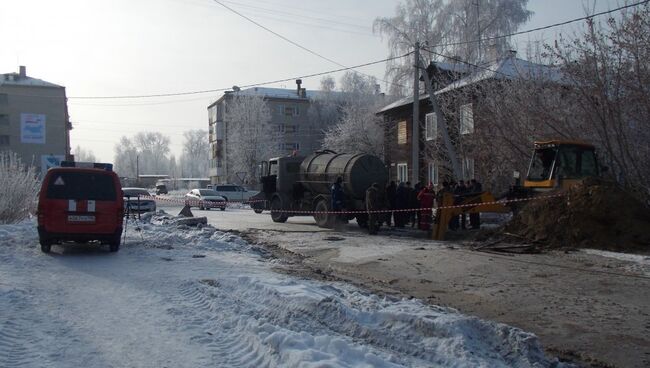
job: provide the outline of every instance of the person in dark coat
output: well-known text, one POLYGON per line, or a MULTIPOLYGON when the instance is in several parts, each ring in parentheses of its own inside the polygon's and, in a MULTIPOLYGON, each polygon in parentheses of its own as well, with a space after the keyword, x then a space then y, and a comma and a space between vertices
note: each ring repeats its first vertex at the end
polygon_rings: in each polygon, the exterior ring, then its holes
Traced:
MULTIPOLYGON (((462 196, 468 193, 468 188, 463 180, 460 180, 454 191, 454 194, 459 196, 456 203, 459 204, 462 202, 463 198, 462 196)), ((459 217, 460 219, 460 226, 463 230, 466 229, 466 215, 465 213, 461 213, 459 217)), ((456 224, 456 227, 458 227, 458 224, 456 224)))
MULTIPOLYGON (((479 195, 483 191, 481 183, 474 179, 472 179, 470 183, 469 191, 473 194, 479 195)), ((470 227, 473 229, 479 229, 480 227, 480 213, 472 213, 469 215, 470 227)))
POLYGON ((369 234, 373 235, 377 233, 379 227, 380 219, 380 213, 373 212, 382 209, 379 191, 379 186, 377 183, 373 183, 366 191, 366 208, 368 212, 368 226, 369 234))
MULTIPOLYGON (((396 191, 397 187, 394 181, 391 181, 389 185, 386 188, 386 198, 389 210, 394 210, 396 207, 396 191)), ((386 219, 386 223, 389 227, 391 225, 391 221, 395 221, 395 215, 393 211, 387 213, 386 219)))
MULTIPOLYGON (((331 205, 332 211, 337 212, 341 212, 344 208, 345 194, 344 194, 342 185, 343 181, 343 178, 339 176, 336 181, 331 187, 331 205)), ((340 214, 335 217, 337 222, 340 222, 340 214)))
POLYGON ((407 213, 403 210, 407 209, 408 205, 409 197, 409 193, 404 182, 400 182, 397 188, 396 193, 396 209, 399 210, 394 213, 395 221, 395 227, 404 227, 407 217, 407 213))

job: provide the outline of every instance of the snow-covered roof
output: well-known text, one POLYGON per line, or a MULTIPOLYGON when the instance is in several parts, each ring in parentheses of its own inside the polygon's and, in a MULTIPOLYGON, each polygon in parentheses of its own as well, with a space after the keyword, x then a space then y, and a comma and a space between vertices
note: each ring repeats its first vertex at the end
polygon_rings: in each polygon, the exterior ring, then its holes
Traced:
POLYGON ((471 66, 466 63, 458 62, 451 63, 447 62, 438 62, 432 61, 431 65, 436 67, 441 70, 450 71, 450 72, 466 74, 471 72, 471 66))
MULTIPOLYGON (((467 66, 476 70, 475 72, 450 84, 434 93, 436 95, 444 93, 472 84, 485 80, 492 79, 504 80, 505 79, 521 79, 543 81, 548 81, 562 83, 564 78, 562 73, 558 68, 546 65, 534 63, 511 56, 475 67, 467 66)), ((378 111, 378 114, 403 106, 412 104, 413 100, 413 95, 398 100, 384 107, 378 111)), ((428 99, 428 94, 424 94, 420 96, 420 101, 428 99)), ((448 64, 447 66, 459 65, 460 64, 436 63, 440 67, 441 64, 448 64)))
MULTIPOLYGON (((235 92, 231 92, 232 95, 249 96, 259 96, 267 98, 298 99, 305 99, 305 97, 298 96, 297 89, 274 88, 266 87, 253 87, 251 88, 245 89, 235 92)), ((318 97, 323 94, 327 93, 338 94, 342 92, 333 91, 329 92, 310 90, 306 90, 306 98, 310 99, 318 97)))
MULTIPOLYGON (((399 107, 408 105, 413 103, 413 96, 409 96, 400 99, 384 107, 380 110, 377 112, 380 113, 399 107)), ((427 94, 423 94, 422 96, 421 94, 419 100, 422 101, 428 99, 429 95, 427 94)))
POLYGON ((45 87, 64 88, 62 86, 39 79, 26 76, 22 76, 18 73, 7 73, 5 74, 0 74, 0 86, 6 85, 9 86, 32 86, 45 87))
POLYGON ((468 76, 460 79, 435 92, 436 95, 444 93, 472 84, 488 79, 505 80, 519 79, 556 82, 560 82, 564 79, 561 72, 558 68, 546 65, 535 63, 514 57, 507 57, 502 59, 481 65, 475 67, 476 71, 468 76))

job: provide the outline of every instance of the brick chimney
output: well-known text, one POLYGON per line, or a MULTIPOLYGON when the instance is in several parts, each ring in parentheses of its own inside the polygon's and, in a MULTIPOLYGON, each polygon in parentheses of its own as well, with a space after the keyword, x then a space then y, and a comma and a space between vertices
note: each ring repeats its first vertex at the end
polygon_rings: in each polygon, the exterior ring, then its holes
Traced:
POLYGON ((26 71, 26 67, 24 66, 19 66, 19 77, 22 79, 27 77, 26 71))

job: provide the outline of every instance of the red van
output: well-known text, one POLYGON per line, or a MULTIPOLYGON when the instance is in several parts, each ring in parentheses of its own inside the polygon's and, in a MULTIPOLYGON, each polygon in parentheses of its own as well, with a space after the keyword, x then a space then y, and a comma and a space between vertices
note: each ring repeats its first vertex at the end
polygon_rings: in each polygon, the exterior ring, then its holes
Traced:
POLYGON ((108 243, 111 252, 119 251, 122 230, 124 206, 122 188, 118 177, 112 170, 112 164, 68 162, 64 160, 59 167, 49 169, 44 178, 39 195, 38 212, 38 233, 42 251, 46 253, 50 251, 52 244, 64 241, 78 241, 82 242, 96 240, 102 243, 108 243))

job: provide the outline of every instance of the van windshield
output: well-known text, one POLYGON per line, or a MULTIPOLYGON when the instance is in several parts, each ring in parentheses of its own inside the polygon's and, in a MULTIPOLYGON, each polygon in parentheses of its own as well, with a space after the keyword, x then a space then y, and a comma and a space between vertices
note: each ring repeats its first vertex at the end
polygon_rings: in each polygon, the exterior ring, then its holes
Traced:
POLYGON ((113 179, 110 175, 98 173, 76 172, 58 172, 51 176, 48 184, 46 196, 50 199, 66 199, 89 200, 112 201, 116 200, 116 190, 113 179))

